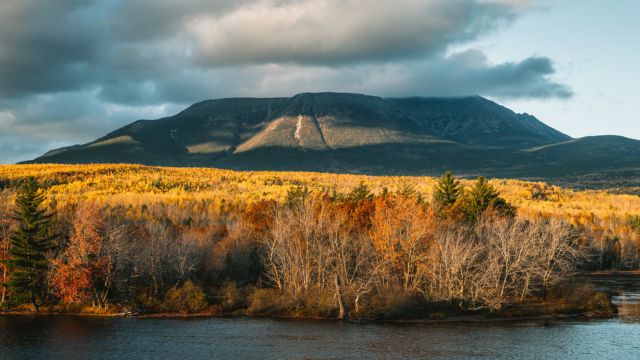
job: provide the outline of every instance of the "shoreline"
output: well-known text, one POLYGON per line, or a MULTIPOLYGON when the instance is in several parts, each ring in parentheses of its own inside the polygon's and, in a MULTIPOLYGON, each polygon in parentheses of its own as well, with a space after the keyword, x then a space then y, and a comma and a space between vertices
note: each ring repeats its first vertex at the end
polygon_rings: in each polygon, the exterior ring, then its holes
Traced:
POLYGON ((110 318, 165 319, 197 319, 220 318, 245 318, 285 320, 320 321, 338 321, 359 324, 383 323, 394 324, 428 324, 449 323, 453 324, 476 323, 491 323, 537 321, 589 320, 612 319, 616 317, 618 313, 617 306, 611 302, 611 298, 619 293, 620 286, 628 285, 630 280, 636 288, 640 277, 640 271, 597 271, 585 273, 576 274, 576 278, 589 279, 592 284, 602 286, 601 290, 607 297, 610 303, 610 309, 599 309, 592 311, 588 310, 579 312, 572 311, 576 307, 561 307, 568 304, 543 301, 515 304, 493 313, 464 314, 462 310, 459 314, 453 313, 446 317, 440 318, 429 318, 429 314, 422 318, 384 318, 366 317, 342 320, 332 317, 308 316, 292 316, 284 314, 248 314, 242 311, 230 312, 224 312, 213 304, 208 310, 194 313, 174 312, 141 313, 126 311, 121 308, 113 312, 107 312, 103 309, 84 308, 76 312, 62 311, 58 312, 45 310, 39 312, 23 310, 9 311, 0 311, 0 316, 56 316, 110 318))
POLYGON ((609 315, 563 314, 505 317, 507 316, 489 317, 478 315, 470 315, 454 316, 442 319, 345 319, 313 317, 274 316, 266 316, 239 314, 217 314, 213 312, 190 313, 165 313, 137 314, 133 315, 117 313, 94 314, 88 313, 48 312, 10 311, 0 312, 0 317, 6 316, 44 317, 49 316, 103 318, 160 319, 233 319, 237 318, 260 319, 287 320, 314 321, 328 321, 343 322, 355 324, 434 324, 449 323, 453 324, 476 323, 492 323, 538 321, 589 320, 602 320, 615 318, 617 313, 609 315))

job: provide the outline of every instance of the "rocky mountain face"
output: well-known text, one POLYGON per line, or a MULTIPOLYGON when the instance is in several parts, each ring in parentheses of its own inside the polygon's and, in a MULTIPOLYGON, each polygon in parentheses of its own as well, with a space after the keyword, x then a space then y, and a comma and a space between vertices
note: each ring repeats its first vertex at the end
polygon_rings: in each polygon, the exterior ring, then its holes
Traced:
POLYGON ((391 99, 357 94, 333 93, 304 93, 288 98, 235 98, 204 101, 193 105, 176 115, 156 120, 138 120, 90 143, 53 150, 32 161, 36 163, 133 163, 174 166, 202 166, 262 170, 300 170, 373 173, 378 174, 437 174, 448 168, 467 174, 480 173, 497 176, 561 176, 602 171, 608 169, 640 169, 640 141, 618 137, 597 137, 574 139, 546 125, 529 114, 518 114, 483 97, 391 99))

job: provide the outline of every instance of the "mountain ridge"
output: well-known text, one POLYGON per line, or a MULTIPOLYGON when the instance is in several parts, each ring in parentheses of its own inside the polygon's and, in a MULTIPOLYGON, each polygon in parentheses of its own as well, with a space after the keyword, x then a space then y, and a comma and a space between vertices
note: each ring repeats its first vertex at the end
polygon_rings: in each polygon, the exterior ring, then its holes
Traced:
POLYGON ((322 93, 303 93, 290 97, 262 98, 227 98, 201 101, 192 105, 175 115, 155 120, 138 120, 86 144, 53 150, 29 162, 90 163, 138 163, 152 165, 220 167, 226 168, 254 170, 303 170, 389 174, 435 174, 445 169, 499 176, 559 176, 596 172, 620 167, 640 169, 640 141, 623 138, 574 139, 550 127, 531 115, 517 113, 483 97, 431 98, 426 97, 388 98, 359 94, 326 92, 322 93), (579 158, 585 147, 599 149, 603 154, 587 159, 579 158))

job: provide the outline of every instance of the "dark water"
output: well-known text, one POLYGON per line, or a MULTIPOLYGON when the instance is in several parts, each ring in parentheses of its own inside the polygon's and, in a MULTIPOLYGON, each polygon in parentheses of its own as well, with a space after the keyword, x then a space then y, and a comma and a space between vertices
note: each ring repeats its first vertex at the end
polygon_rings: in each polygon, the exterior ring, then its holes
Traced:
POLYGON ((499 324, 466 324, 394 325, 358 325, 335 322, 301 321, 282 321, 263 319, 206 319, 184 320, 160 319, 104 319, 58 316, 44 317, 0 316, 0 359, 9 359, 252 359, 257 358, 280 359, 383 359, 406 358, 453 359, 479 358, 496 359, 640 359, 640 323, 615 319, 606 321, 499 324))
POLYGON ((627 291, 613 298, 621 312, 615 319, 592 321, 547 321, 491 323, 398 325, 392 324, 373 324, 361 325, 329 321, 304 321, 238 318, 232 319, 169 319, 95 318, 64 316, 0 316, 0 359, 233 359, 397 359, 401 358, 462 359, 640 359, 640 291, 627 291))

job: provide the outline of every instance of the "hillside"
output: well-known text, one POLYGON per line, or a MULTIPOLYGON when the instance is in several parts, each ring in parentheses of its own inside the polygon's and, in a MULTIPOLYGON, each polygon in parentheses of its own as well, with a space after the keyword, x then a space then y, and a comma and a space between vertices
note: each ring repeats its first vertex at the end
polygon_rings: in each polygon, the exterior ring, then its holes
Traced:
POLYGON ((569 140, 570 137, 544 124, 533 116, 526 114, 518 114, 508 109, 481 97, 470 97, 466 98, 411 98, 394 100, 403 110, 414 118, 419 120, 423 127, 432 133, 465 144, 492 147, 506 147, 518 149, 569 140))
POLYGON ((139 120, 90 143, 54 150, 32 161, 36 163, 137 163, 151 165, 217 167, 250 170, 288 170, 386 174, 438 174, 447 168, 468 175, 481 174, 508 177, 557 177, 625 170, 636 172, 640 167, 640 157, 623 155, 640 153, 640 142, 618 137, 574 139, 546 125, 531 115, 519 114, 482 97, 389 99, 367 95, 336 93, 304 93, 288 98, 241 98, 210 100, 195 104, 176 115, 156 120, 139 120), (597 142, 598 157, 584 157, 581 148, 597 142))

